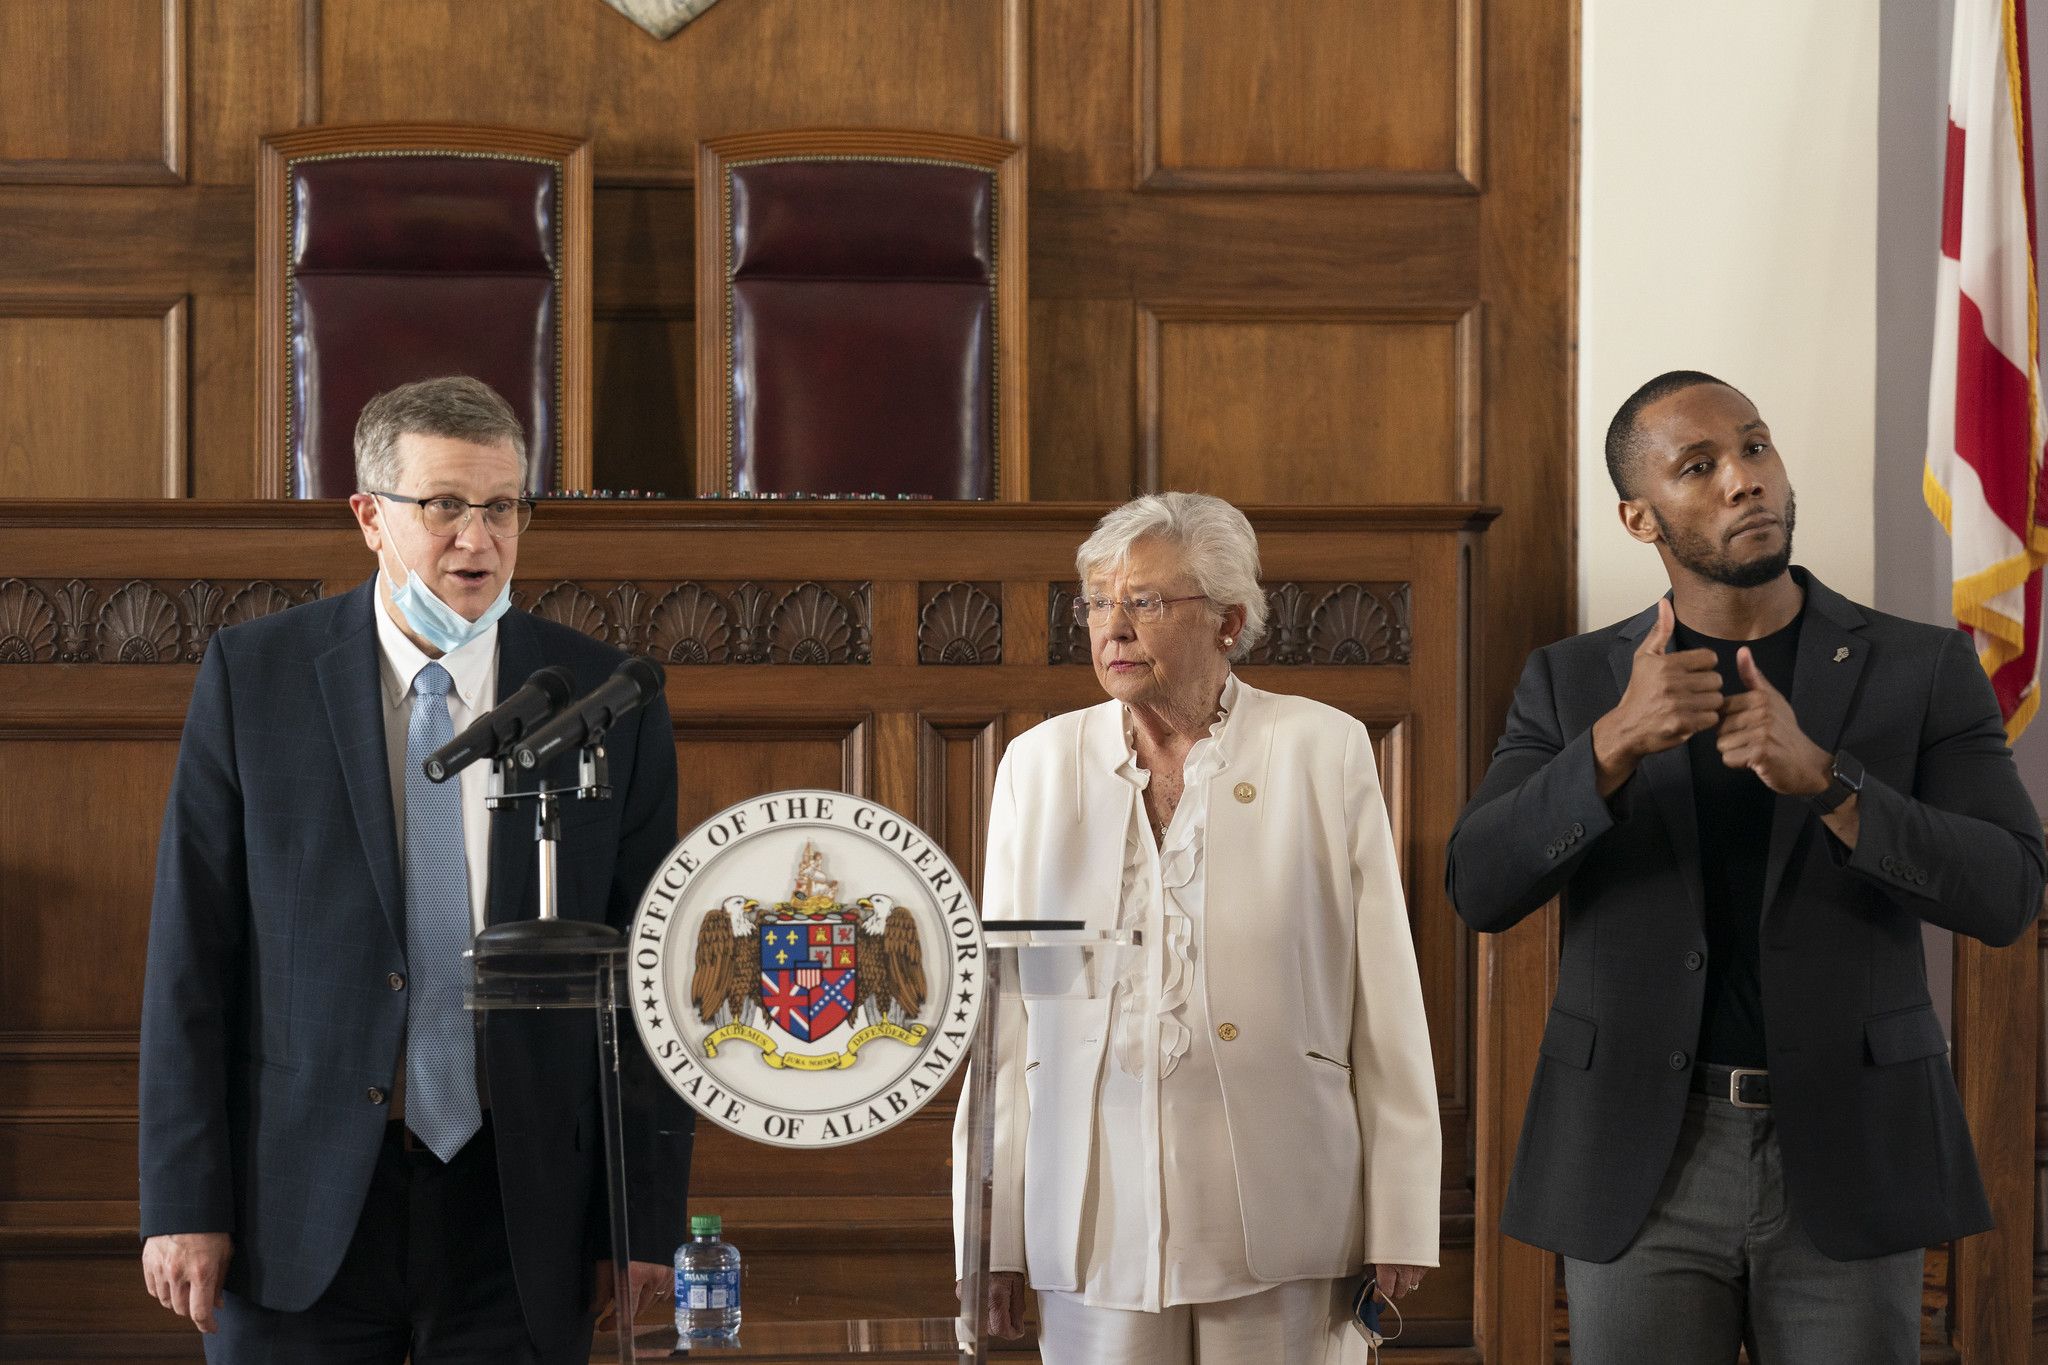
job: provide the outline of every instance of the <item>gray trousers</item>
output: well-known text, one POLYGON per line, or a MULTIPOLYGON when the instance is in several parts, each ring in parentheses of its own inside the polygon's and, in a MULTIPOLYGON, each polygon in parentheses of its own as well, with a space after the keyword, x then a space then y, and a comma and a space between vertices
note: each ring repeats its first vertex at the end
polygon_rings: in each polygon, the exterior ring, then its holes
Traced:
POLYGON ((1866 1260, 1835 1262, 1816 1249, 1787 1209, 1781 1154, 1769 1109, 1740 1109, 1725 1099, 1691 1095, 1674 1158, 1642 1231, 1620 1257, 1604 1264, 1565 1258, 1572 1365, 1730 1365, 1745 1345, 1751 1365, 1918 1365, 1923 1251, 1912 1250, 1866 1260))

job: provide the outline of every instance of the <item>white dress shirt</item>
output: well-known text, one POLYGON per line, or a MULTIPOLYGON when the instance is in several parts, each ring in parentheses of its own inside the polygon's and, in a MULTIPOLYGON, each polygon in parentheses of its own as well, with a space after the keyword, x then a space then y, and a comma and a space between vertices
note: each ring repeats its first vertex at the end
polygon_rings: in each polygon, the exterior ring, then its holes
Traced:
MULTIPOLYGON (((386 603, 387 580, 382 581, 374 615, 379 639, 385 734, 396 826, 397 848, 404 850, 406 821, 405 783, 409 725, 415 675, 430 662, 439 662, 453 678, 448 704, 453 736, 494 707, 499 632, 495 623, 480 636, 436 660, 429 657, 401 631, 386 603)), ((485 927, 490 861, 490 814, 486 805, 491 764, 480 762, 469 765, 458 774, 464 844, 473 935, 485 927)))
POLYGON ((1238 685, 1233 675, 1221 694, 1221 716, 1185 757, 1183 797, 1157 844, 1150 835, 1142 796, 1151 778, 1131 746, 1117 772, 1130 789, 1117 927, 1143 930, 1144 948, 1111 993, 1108 1058, 1098 1079, 1090 1195, 1082 1221, 1082 1302, 1092 1307, 1154 1312, 1175 1305, 1224 1301, 1270 1290, 1274 1283, 1256 1278, 1247 1264, 1246 1239, 1232 1147, 1203 985, 1210 790, 1230 764, 1229 723, 1238 685))

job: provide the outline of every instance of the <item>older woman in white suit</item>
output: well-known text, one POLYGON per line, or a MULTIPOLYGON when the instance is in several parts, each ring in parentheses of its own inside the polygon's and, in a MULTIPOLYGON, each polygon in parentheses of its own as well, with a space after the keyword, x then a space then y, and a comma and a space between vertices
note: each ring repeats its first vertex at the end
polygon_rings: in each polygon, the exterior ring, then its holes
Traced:
POLYGON ((1441 1140, 1429 1040, 1399 871, 1368 732, 1358 720, 1312 700, 1257 690, 1231 672, 1264 634, 1256 536, 1242 512, 1212 496, 1170 493, 1139 498, 1104 517, 1076 556, 1093 666, 1109 701, 1046 721, 1010 745, 995 780, 982 909, 988 919, 1073 919, 1142 931, 1143 945, 1104 1001, 1031 1001, 1001 1021, 989 1322, 998 1335, 1018 1335, 1025 1283, 1037 1291, 1045 1365, 1323 1362, 1337 1348, 1339 1281, 1371 1273, 1390 1297, 1409 1293, 1437 1260, 1441 1140))

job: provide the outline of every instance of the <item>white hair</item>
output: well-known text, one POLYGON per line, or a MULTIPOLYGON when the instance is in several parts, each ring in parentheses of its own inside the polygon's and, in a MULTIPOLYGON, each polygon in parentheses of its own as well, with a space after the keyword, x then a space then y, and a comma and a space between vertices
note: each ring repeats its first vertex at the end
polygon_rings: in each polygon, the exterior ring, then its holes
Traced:
POLYGON ((1219 618, 1231 606, 1242 607, 1246 617, 1228 656, 1235 661, 1246 658, 1266 634, 1267 600, 1259 582, 1260 564, 1256 535, 1244 513, 1223 499, 1200 493, 1170 492, 1140 496, 1106 514, 1076 553, 1076 568, 1083 583, 1097 570, 1124 559, 1138 541, 1157 538, 1178 549, 1187 572, 1219 618))

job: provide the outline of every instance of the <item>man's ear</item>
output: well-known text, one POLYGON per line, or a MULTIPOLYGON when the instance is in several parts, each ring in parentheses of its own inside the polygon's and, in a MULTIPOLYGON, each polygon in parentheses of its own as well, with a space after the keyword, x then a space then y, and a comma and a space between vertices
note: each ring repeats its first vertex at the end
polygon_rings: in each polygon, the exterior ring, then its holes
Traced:
POLYGON ((1659 544, 1663 538, 1656 519, 1646 499, 1638 498, 1620 501, 1617 508, 1618 514, 1625 531, 1634 539, 1643 544, 1659 544))
POLYGON ((381 501, 372 495, 360 492, 351 495, 347 501, 367 545, 373 552, 380 552, 383 538, 381 501))

